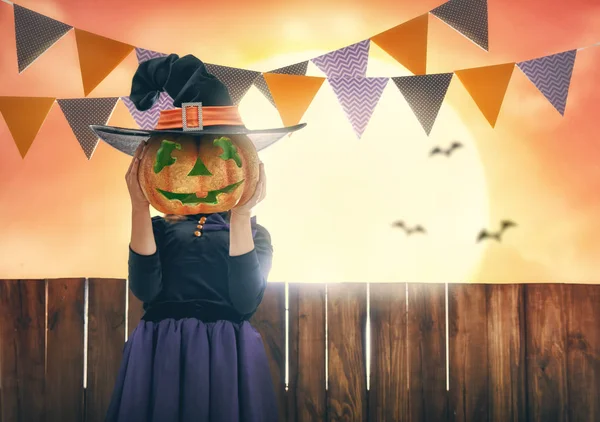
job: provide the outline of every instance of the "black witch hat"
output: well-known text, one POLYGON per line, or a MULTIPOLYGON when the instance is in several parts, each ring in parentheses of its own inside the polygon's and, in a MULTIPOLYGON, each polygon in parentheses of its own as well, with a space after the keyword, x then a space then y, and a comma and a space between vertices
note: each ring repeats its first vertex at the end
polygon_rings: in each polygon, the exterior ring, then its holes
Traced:
POLYGON ((247 129, 243 123, 226 87, 218 78, 208 72, 203 62, 192 55, 180 57, 174 53, 168 56, 151 59, 140 64, 133 78, 130 99, 139 111, 149 110, 158 99, 162 91, 166 91, 173 99, 175 109, 161 111, 158 122, 154 130, 141 130, 91 124, 90 128, 104 141, 115 148, 132 156, 140 143, 157 134, 180 134, 184 133, 192 135, 217 134, 227 135, 244 134, 250 138, 258 151, 267 147, 288 134, 304 127, 306 123, 280 128, 253 130, 247 129))

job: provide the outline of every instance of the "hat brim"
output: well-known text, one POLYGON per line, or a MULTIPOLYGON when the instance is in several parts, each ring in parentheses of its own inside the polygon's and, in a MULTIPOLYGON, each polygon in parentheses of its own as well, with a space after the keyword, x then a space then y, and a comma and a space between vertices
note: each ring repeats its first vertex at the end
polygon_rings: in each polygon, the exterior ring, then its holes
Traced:
POLYGON ((135 151, 141 142, 145 141, 152 136, 164 134, 165 135, 185 135, 201 136, 207 134, 218 134, 227 135, 244 134, 248 136, 255 145, 257 152, 271 145, 288 134, 296 131, 306 126, 305 122, 297 125, 280 128, 257 130, 253 130, 243 127, 221 126, 209 126, 200 131, 186 132, 179 130, 143 130, 97 125, 90 125, 91 129, 98 137, 111 146, 128 155, 133 156, 135 151))

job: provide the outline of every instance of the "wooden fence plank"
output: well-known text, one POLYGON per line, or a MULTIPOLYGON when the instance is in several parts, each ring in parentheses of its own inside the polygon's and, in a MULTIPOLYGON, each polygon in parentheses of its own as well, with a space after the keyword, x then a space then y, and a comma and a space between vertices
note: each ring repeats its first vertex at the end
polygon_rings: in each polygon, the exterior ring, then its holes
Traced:
POLYGON ((341 284, 328 284, 327 289, 328 371, 328 391, 327 395, 328 409, 328 421, 367 421, 367 402, 364 328, 366 321, 366 283, 343 283, 341 284))
POLYGON ((567 371, 569 399, 569 421, 573 422, 580 421, 600 421, 600 285, 572 285, 564 287, 570 290, 567 305, 568 324, 567 333, 568 344, 567 355, 567 371))
POLYGON ((449 284, 448 290, 449 358, 449 377, 448 413, 450 421, 488 421, 488 348, 486 286, 482 284, 449 284))
POLYGON ((251 319, 251 323, 261 335, 269 361, 274 386, 276 395, 278 401, 280 420, 284 421, 287 417, 287 399, 285 389, 285 283, 268 283, 262 302, 258 309, 251 319))
POLYGON ((144 313, 143 307, 143 303, 137 298, 133 294, 130 289, 127 289, 128 299, 128 305, 127 314, 128 326, 127 339, 131 335, 139 323, 144 313))
POLYGON ((84 328, 84 279, 57 279, 48 281, 48 296, 47 301, 48 313, 46 391, 46 417, 48 421, 79 422, 83 420, 83 368, 84 350, 83 346, 84 328))
POLYGON ((100 422, 104 421, 120 366, 125 336, 125 301, 126 297, 125 280, 119 279, 89 279, 88 308, 88 345, 87 368, 87 387, 85 409, 85 422, 100 422))
POLYGON ((406 283, 386 284, 370 284, 371 365, 370 387, 369 394, 369 422, 386 422, 407 421, 409 408, 408 403, 407 329, 406 298, 406 283))
POLYGON ((553 284, 531 284, 526 286, 526 299, 525 304, 526 312, 527 348, 528 412, 528 420, 534 422, 560 422, 567 421, 568 416, 566 338, 566 328, 567 324, 565 306, 566 301, 565 297, 566 289, 563 285, 553 284))
POLYGON ((325 284, 289 284, 289 357, 288 422, 324 422, 326 418, 325 359, 325 284))
POLYGON ((487 285, 488 327, 488 362, 489 384, 489 422, 523 422, 527 421, 526 394, 525 337, 524 292, 524 285, 487 285))
POLYGON ((45 280, 0 280, 0 343, 2 386, 1 394, 2 408, 0 417, 2 421, 38 422, 44 420, 45 402, 44 398, 45 354, 45 280))
POLYGON ((408 346, 409 368, 409 394, 410 422, 445 422, 448 418, 448 409, 446 385, 445 311, 445 284, 426 284, 408 283, 408 346))

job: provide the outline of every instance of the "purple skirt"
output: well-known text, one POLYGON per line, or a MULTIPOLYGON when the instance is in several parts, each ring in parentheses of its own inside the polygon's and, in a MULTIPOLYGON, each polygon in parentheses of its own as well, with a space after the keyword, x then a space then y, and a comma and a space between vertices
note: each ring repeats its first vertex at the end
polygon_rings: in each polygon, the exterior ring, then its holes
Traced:
POLYGON ((170 318, 157 322, 141 321, 125 344, 121 366, 105 422, 265 422, 278 421, 278 409, 264 346, 260 335, 249 322, 235 323, 224 320, 206 323, 194 318, 187 318, 176 320, 170 318))

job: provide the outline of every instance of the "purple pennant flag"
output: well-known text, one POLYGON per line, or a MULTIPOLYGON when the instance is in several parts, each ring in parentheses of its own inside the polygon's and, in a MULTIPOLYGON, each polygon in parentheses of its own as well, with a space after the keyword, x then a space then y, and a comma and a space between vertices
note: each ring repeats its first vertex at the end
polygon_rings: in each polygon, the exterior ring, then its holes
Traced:
POLYGON ((465 36, 485 50, 489 51, 488 38, 488 15, 487 0, 450 0, 429 12, 465 36))
POLYGON ((157 123, 160 115, 160 111, 174 109, 173 100, 166 92, 161 92, 159 98, 149 110, 143 111, 139 111, 132 102, 129 97, 120 97, 128 109, 131 115, 140 128, 146 130, 151 130, 155 129, 157 123))
POLYGON ((339 100, 345 113, 350 121, 359 140, 363 134, 377 104, 389 79, 384 77, 364 78, 354 77, 356 78, 340 77, 338 78, 332 78, 328 80, 339 100))
POLYGON ((447 91, 453 75, 452 73, 438 74, 422 75, 402 77, 393 77, 392 79, 406 100, 425 131, 427 135, 429 135, 447 91))
POLYGON ((138 60, 138 64, 154 58, 163 57, 167 56, 167 54, 157 52, 140 48, 136 48, 135 50, 137 59, 138 60))
POLYGON ((90 98, 68 99, 57 99, 58 103, 73 132, 85 153, 88 159, 90 159, 98 144, 98 138, 89 127, 89 125, 105 125, 108 121, 118 101, 118 96, 111 98, 90 98))
POLYGON ((63 23, 50 18, 15 4, 14 5, 14 18, 18 64, 19 73, 21 73, 39 57, 67 33, 72 27, 63 23))
POLYGON ((363 41, 326 54, 312 59, 312 62, 329 78, 336 78, 347 77, 356 78, 365 77, 367 68, 370 44, 370 40, 368 39, 363 41))
POLYGON ((205 63, 207 71, 218 78, 223 84, 225 84, 231 96, 234 105, 238 105, 256 79, 261 73, 257 71, 253 71, 244 69, 224 66, 213 64, 205 63))
POLYGON ((571 50, 564 52, 518 63, 516 64, 528 78, 549 101, 561 115, 564 115, 569 88, 577 50, 571 50))

